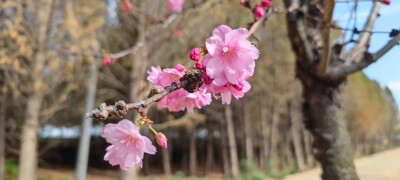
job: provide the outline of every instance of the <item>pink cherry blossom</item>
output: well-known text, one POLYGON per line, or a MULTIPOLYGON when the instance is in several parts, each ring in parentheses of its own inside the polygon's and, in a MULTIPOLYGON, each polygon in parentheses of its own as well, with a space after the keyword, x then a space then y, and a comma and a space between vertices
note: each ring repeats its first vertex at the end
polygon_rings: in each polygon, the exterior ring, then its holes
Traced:
POLYGON ((205 84, 204 84, 202 88, 206 88, 206 91, 215 95, 216 93, 220 93, 221 95, 223 105, 224 104, 230 104, 232 95, 237 99, 238 99, 244 96, 244 94, 248 92, 251 88, 251 86, 248 82, 244 80, 242 81, 237 84, 232 84, 228 83, 222 86, 218 85, 211 79, 206 75, 205 76, 203 72, 203 79, 205 84))
POLYGON ((182 10, 184 2, 184 0, 168 0, 168 4, 169 8, 172 12, 180 12, 182 10))
POLYGON ((212 100, 211 98, 211 94, 206 92, 205 90, 200 89, 194 93, 190 93, 183 89, 179 89, 169 94, 163 98, 158 102, 158 108, 168 108, 169 111, 180 111, 185 109, 186 108, 189 113, 192 113, 194 108, 196 107, 200 109, 203 106, 209 105, 210 104, 212 100))
POLYGON ((116 124, 107 124, 104 128, 103 132, 101 136, 106 139, 107 142, 112 144, 106 148, 107 153, 105 155, 104 160, 108 161, 112 165, 119 165, 122 170, 126 170, 134 165, 139 165, 137 166, 142 167, 142 160, 145 153, 152 154, 156 154, 156 148, 152 144, 152 143, 146 136, 142 136, 139 132, 138 127, 129 120, 125 119, 116 124))
POLYGON ((265 12, 263 6, 261 5, 259 5, 255 7, 254 10, 254 15, 256 19, 258 19, 262 17, 263 17, 265 12))
MULTIPOLYGON (((208 93, 204 90, 200 90, 193 93, 190 93, 183 89, 179 89, 163 97, 157 104, 159 108, 167 108, 171 111, 180 111, 186 108, 189 112, 193 112, 194 107, 199 108, 203 106, 209 105, 212 101, 210 92, 208 93)), ((176 68, 170 69, 166 69, 162 70, 158 67, 152 67, 152 71, 147 72, 149 75, 147 79, 154 85, 158 85, 163 87, 170 86, 173 82, 177 83, 181 82, 178 80, 184 75, 184 71, 178 71, 182 69, 178 67, 179 70, 175 69, 176 68)))
POLYGON ((200 59, 201 51, 199 48, 193 48, 190 53, 190 59, 195 60, 193 61, 198 61, 200 59))
POLYGON ((262 5, 264 8, 268 8, 269 7, 271 3, 270 0, 264 0, 262 1, 262 5))
POLYGON ((164 134, 160 132, 156 134, 156 140, 159 145, 164 148, 167 148, 167 140, 168 140, 164 134))
POLYGON ((209 77, 214 80, 215 84, 219 86, 223 86, 228 83, 233 84, 237 84, 248 78, 254 74, 255 61, 253 61, 259 57, 259 52, 257 48, 253 45, 246 39, 248 35, 248 30, 244 28, 241 28, 233 30, 226 25, 222 25, 217 28, 213 31, 213 36, 206 40, 206 45, 208 53, 203 60, 203 65, 206 66, 206 72, 209 77))
POLYGON ((126 12, 132 9, 132 5, 129 0, 124 0, 124 6, 122 7, 122 11, 125 12, 126 12))

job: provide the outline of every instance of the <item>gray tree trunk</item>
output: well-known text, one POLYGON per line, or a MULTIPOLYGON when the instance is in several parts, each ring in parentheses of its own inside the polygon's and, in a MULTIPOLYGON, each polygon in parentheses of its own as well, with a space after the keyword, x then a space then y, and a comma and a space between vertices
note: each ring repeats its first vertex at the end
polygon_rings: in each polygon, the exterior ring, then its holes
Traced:
POLYGON ((4 167, 6 155, 5 150, 6 145, 5 142, 5 135, 6 117, 6 112, 8 104, 7 101, 7 94, 3 94, 1 95, 0 104, 0 180, 4 180, 5 179, 4 172, 4 167))
POLYGON ((295 155, 297 168, 300 170, 302 170, 305 168, 304 163, 304 155, 303 150, 301 144, 301 136, 302 134, 300 130, 301 126, 301 121, 300 114, 296 112, 295 106, 294 106, 293 102, 290 102, 288 105, 290 119, 291 125, 291 129, 292 139, 295 155))
POLYGON ((267 161, 266 159, 267 164, 269 163, 272 157, 275 153, 277 144, 277 140, 278 134, 277 135, 279 119, 278 105, 279 107, 278 102, 274 102, 273 106, 272 107, 272 116, 271 123, 269 131, 269 148, 267 156, 267 161))
POLYGON ((189 135, 190 133, 189 138, 189 175, 191 176, 195 176, 196 174, 197 157, 196 156, 196 142, 195 131, 195 127, 194 127, 190 130, 189 135))
POLYGON ((36 179, 37 175, 37 146, 38 142, 37 137, 37 130, 39 126, 39 118, 41 105, 43 97, 42 93, 42 89, 43 69, 46 58, 46 46, 47 32, 50 19, 52 0, 40 0, 38 2, 38 6, 41 10, 37 10, 37 14, 35 28, 37 30, 37 34, 35 34, 37 37, 37 50, 34 57, 33 61, 32 88, 32 92, 28 94, 27 101, 27 106, 25 115, 25 119, 22 130, 21 143, 21 147, 19 165, 18 180, 36 179))
POLYGON ((269 153, 269 138, 268 121, 265 104, 264 101, 261 100, 260 105, 260 114, 262 133, 262 147, 260 151, 260 169, 263 170, 265 169, 265 164, 268 157, 267 157, 269 153))
POLYGON ((228 149, 227 140, 226 123, 225 122, 221 122, 220 131, 221 136, 220 137, 220 145, 222 150, 221 151, 222 162, 224 174, 224 177, 228 177, 232 176, 231 167, 230 169, 229 153, 228 149))
POLYGON ((305 112, 309 118, 306 122, 306 127, 309 127, 314 139, 313 146, 316 150, 314 154, 317 160, 321 163, 323 171, 322 179, 358 179, 354 164, 351 143, 347 128, 347 122, 344 118, 342 93, 343 95, 344 80, 329 83, 314 79, 312 80, 310 77, 302 76, 302 82, 305 89, 304 94, 306 106, 307 108, 305 112))
POLYGON ((231 169, 232 175, 233 177, 237 177, 239 174, 239 164, 237 150, 235 134, 233 122, 232 117, 232 113, 231 106, 226 105, 225 108, 225 116, 227 129, 228 135, 229 150, 230 154, 231 164, 231 169))
POLYGON ((213 168, 213 161, 214 155, 213 146, 214 132, 214 128, 211 126, 209 126, 208 130, 207 143, 206 158, 205 167, 205 176, 209 175, 213 168))
POLYGON ((246 158, 251 161, 252 161, 254 156, 253 151, 252 135, 250 117, 250 107, 249 107, 247 102, 245 100, 243 103, 243 120, 244 128, 245 142, 245 146, 246 158))
MULTIPOLYGON (((77 162, 76 167, 76 180, 82 180, 86 179, 86 176, 88 163, 90 144, 90 140, 91 136, 90 132, 92 125, 92 118, 87 118, 85 113, 82 118, 82 122, 81 133, 78 150, 77 162)), ((90 112, 94 107, 98 76, 98 71, 99 61, 93 61, 91 67, 86 95, 85 104, 85 112, 90 112)))

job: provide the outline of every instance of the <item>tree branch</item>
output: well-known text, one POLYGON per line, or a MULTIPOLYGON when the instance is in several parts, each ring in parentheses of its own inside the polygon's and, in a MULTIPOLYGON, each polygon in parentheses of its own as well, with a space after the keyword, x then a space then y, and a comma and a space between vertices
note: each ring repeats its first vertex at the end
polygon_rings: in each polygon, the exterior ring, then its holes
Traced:
POLYGON ((322 51, 321 60, 317 71, 318 75, 322 76, 324 75, 327 68, 328 61, 330 52, 330 28, 329 26, 331 23, 332 18, 335 5, 335 1, 333 0, 327 0, 326 2, 325 0, 325 5, 323 19, 324 25, 323 23, 322 26, 322 40, 323 44, 322 51), (328 23, 329 24, 324 24, 326 23, 328 23))
POLYGON ((375 54, 371 54, 367 52, 364 53, 364 54, 359 61, 356 61, 351 64, 349 64, 342 66, 335 67, 330 69, 328 74, 327 75, 328 78, 335 79, 342 78, 352 73, 360 70, 366 67, 380 59, 380 58, 396 45, 398 45, 400 41, 400 34, 396 36, 385 45, 377 52, 375 54))
POLYGON ((161 26, 161 27, 157 29, 158 30, 152 33, 148 36, 146 37, 144 42, 140 41, 139 41, 134 45, 129 48, 116 53, 113 53, 109 54, 109 57, 112 58, 120 58, 129 54, 133 51, 135 51, 142 47, 147 43, 152 40, 166 28, 170 24, 178 17, 178 15, 183 13, 188 10, 192 8, 194 8, 204 3, 205 0, 200 0, 187 7, 184 8, 181 12, 177 12, 170 14, 167 18, 162 21, 161 26))
POLYGON ((138 102, 127 104, 123 101, 118 101, 115 105, 111 105, 107 106, 103 102, 98 108, 87 114, 87 118, 94 118, 100 120, 104 120, 113 115, 120 117, 126 116, 129 110, 133 109, 137 110, 140 114, 144 114, 144 110, 152 103, 157 102, 170 93, 181 88, 183 88, 189 92, 193 92, 198 90, 198 89, 203 83, 201 74, 203 73, 199 70, 195 69, 190 69, 192 70, 188 70, 182 78, 180 78, 180 83, 173 83, 169 86, 165 87, 165 89, 160 86, 155 86, 150 92, 147 99, 138 102))

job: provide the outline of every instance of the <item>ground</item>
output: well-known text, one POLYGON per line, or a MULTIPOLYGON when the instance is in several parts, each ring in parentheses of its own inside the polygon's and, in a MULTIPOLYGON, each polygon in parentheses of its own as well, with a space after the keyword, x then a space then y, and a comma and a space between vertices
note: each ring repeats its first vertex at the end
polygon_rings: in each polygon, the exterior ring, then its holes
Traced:
MULTIPOLYGON (((400 148, 396 148, 358 159, 355 162, 357 170, 361 180, 400 180, 400 148)), ((38 172, 39 179, 44 180, 70 180, 74 179, 74 169, 46 169, 40 168, 38 172)), ((88 180, 114 180, 118 175, 118 171, 108 170, 104 171, 104 170, 89 169, 88 174, 88 180)), ((321 172, 319 168, 316 168, 309 170, 288 176, 284 179, 289 180, 319 180, 321 172)), ((142 179, 161 179, 162 176, 151 176, 142 179)), ((206 179, 221 179, 222 175, 220 174, 206 179)), ((184 178, 187 179, 194 179, 192 178, 184 178)), ((169 179, 175 179, 173 178, 166 178, 169 179)))
MULTIPOLYGON (((400 180, 400 148, 396 148, 378 153, 370 156, 360 158, 355 161, 356 169, 357 167, 357 172, 361 180, 400 180)), ((284 178, 287 180, 319 180, 321 172, 320 168, 316 168, 310 170, 291 175, 284 178)))

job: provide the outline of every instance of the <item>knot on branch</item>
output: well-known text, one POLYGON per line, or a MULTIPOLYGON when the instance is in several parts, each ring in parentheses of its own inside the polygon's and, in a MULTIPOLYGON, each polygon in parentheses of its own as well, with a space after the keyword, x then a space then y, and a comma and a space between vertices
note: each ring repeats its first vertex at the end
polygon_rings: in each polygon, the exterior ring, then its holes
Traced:
POLYGON ((106 104, 105 103, 101 103, 98 108, 93 111, 92 113, 92 117, 99 120, 103 120, 102 121, 107 119, 109 114, 107 110, 106 104))
POLYGON ((121 118, 127 115, 129 109, 128 108, 125 102, 121 100, 121 101, 116 102, 114 108, 114 113, 116 116, 121 118))
POLYGON ((187 71, 184 76, 180 78, 181 83, 182 82, 186 81, 187 83, 187 85, 183 87, 184 89, 190 93, 192 93, 198 90, 198 88, 202 86, 203 85, 202 72, 201 70, 195 69, 191 69, 187 71))
POLYGON ((156 86, 153 87, 150 91, 149 95, 146 97, 150 98, 155 95, 158 94, 162 93, 164 90, 165 89, 161 86, 156 85, 156 86))
POLYGON ((375 61, 373 55, 371 53, 367 52, 364 53, 364 58, 366 62, 371 63, 375 61))

